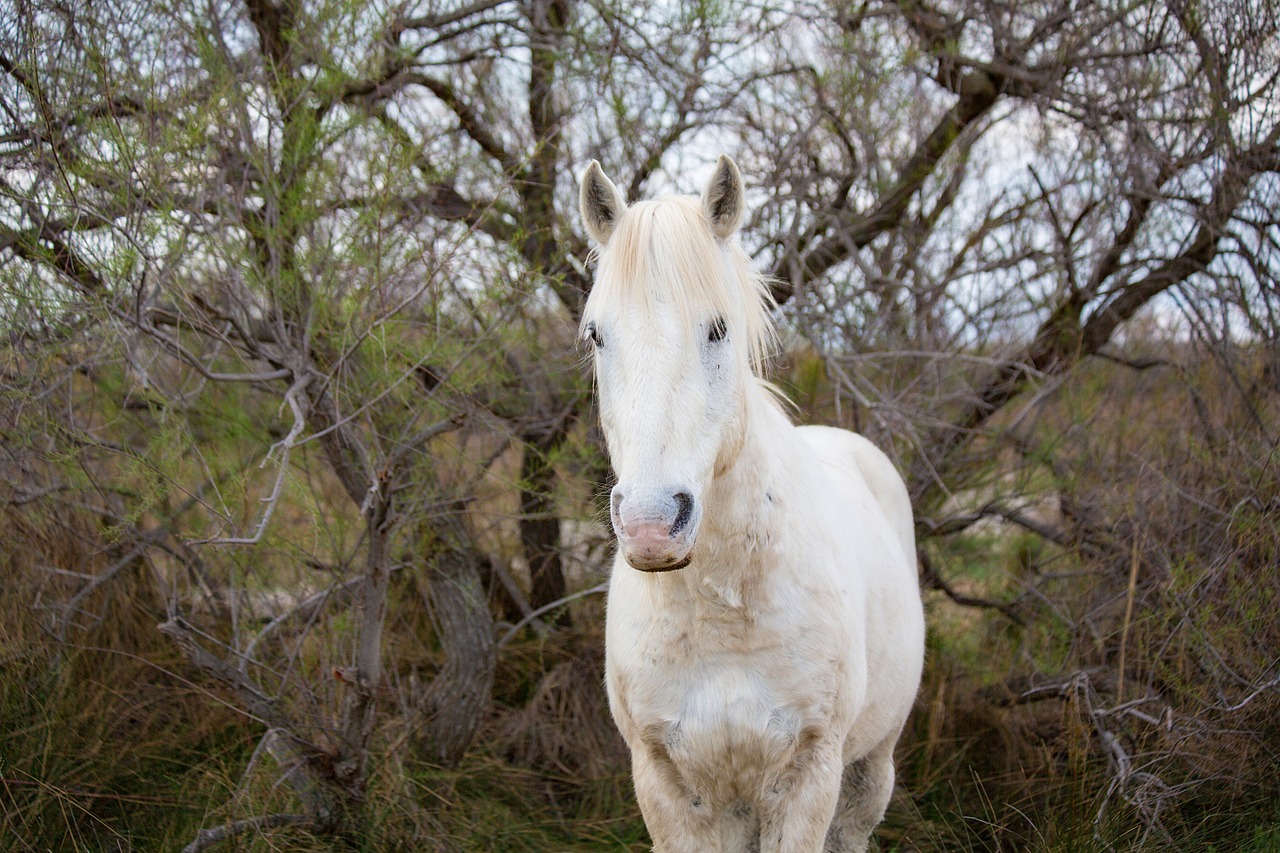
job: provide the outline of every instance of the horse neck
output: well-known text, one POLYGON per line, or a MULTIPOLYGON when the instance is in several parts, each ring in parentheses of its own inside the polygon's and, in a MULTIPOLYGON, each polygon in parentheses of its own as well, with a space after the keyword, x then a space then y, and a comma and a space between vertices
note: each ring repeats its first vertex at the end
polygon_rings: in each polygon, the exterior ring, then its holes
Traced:
POLYGON ((706 510, 699 535, 699 547, 709 559, 702 561, 705 571, 747 575, 767 567, 760 563, 767 553, 763 545, 771 539, 776 528, 785 521, 784 501, 775 500, 775 494, 793 480, 790 472, 795 469, 795 436, 787 433, 794 429, 767 389, 753 382, 747 392, 744 432, 741 448, 730 463, 713 480, 706 496, 706 510))

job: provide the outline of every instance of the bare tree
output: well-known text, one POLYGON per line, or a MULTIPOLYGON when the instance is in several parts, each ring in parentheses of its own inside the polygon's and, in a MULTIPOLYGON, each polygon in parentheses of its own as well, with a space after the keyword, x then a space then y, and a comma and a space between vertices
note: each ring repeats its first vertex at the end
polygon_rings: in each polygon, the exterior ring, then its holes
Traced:
POLYGON ((1091 6, 1087 11, 1054 2, 1013 7, 988 3, 933 5, 912 2, 864 5, 836 17, 824 38, 819 84, 802 88, 789 79, 777 99, 798 91, 809 109, 758 107, 749 120, 766 126, 776 144, 762 153, 777 191, 763 213, 779 301, 796 301, 813 338, 928 351, 1016 339, 991 356, 992 370, 974 374, 954 411, 939 412, 940 423, 915 438, 920 457, 913 473, 917 502, 932 508, 964 466, 960 455, 989 421, 1025 391, 1106 350, 1130 319, 1171 292, 1195 290, 1238 276, 1237 251, 1255 285, 1251 299, 1216 291, 1256 319, 1274 275, 1273 239, 1257 212, 1273 208, 1280 124, 1269 105, 1277 80, 1265 46, 1274 44, 1275 22, 1266 4, 1091 6), (904 49, 915 51, 904 67, 916 88, 909 108, 896 115, 877 113, 874 98, 894 98, 904 49), (839 88, 849 75, 868 80, 864 86, 839 88), (812 215, 796 217, 782 211, 797 204, 812 215))
MULTIPOLYGON (((145 562, 168 604, 159 621, 208 683, 254 721, 300 805, 298 813, 253 815, 201 835, 193 849, 270 826, 355 827, 381 750, 407 742, 433 763, 459 760, 486 709, 498 651, 490 599, 508 622, 569 625, 562 519, 594 510, 568 504, 565 481, 607 477, 599 461, 565 458, 589 441, 588 386, 570 344, 589 279, 589 246, 575 224, 575 173, 595 157, 635 196, 695 186, 694 173, 726 148, 743 164, 756 212, 744 238, 774 279, 787 346, 810 355, 834 390, 830 411, 894 451, 913 484, 926 582, 965 606, 993 607, 1020 625, 1058 618, 1118 655, 1119 682, 1067 673, 1026 693, 1088 702, 1097 741, 1120 773, 1132 707, 1134 635, 1143 605, 1189 606, 1164 590, 1182 558, 1221 568, 1256 546, 1240 535, 1240 518, 1271 508, 1265 473, 1275 441, 1279 155, 1274 3, 924 2, 693 4, 485 0, 352 7, 281 0, 148 3, 21 0, 0 24, 0 320, 4 321, 4 412, 12 507, 80 507, 102 521, 110 562, 67 594, 55 614, 63 638, 84 622, 94 594, 145 562), (1111 480, 1140 479, 1145 492, 1126 496, 1080 471, 1105 468, 1103 441, 1061 413, 1063 396, 1102 364, 1125 366, 1134 396, 1154 370, 1178 374, 1195 434, 1226 461, 1177 476, 1154 463, 1117 466, 1111 480), (1078 605, 1035 558, 1008 599, 973 593, 958 583, 945 546, 993 519, 1032 535, 1055 555, 1086 559, 1106 576, 1078 605), (507 479, 527 580, 497 559, 468 512, 484 477, 507 479), (1200 359, 1212 359, 1219 389, 1196 384, 1200 359), (1177 332, 1162 340, 1142 332, 1163 323, 1177 332), (1152 352, 1156 339, 1188 348, 1152 352)), ((1234 682, 1223 665, 1187 720, 1275 692, 1261 665, 1234 682)), ((1204 586, 1225 597, 1227 569, 1211 569, 1204 586)))
MULTIPOLYGON (((503 588, 521 614, 546 613, 567 594, 555 492, 558 458, 588 396, 568 340, 586 289, 586 242, 571 225, 573 168, 587 150, 612 159, 633 158, 632 191, 639 192, 683 137, 734 97, 712 59, 729 40, 722 18, 695 11, 680 28, 656 37, 645 11, 563 2, 485 2, 356 10, 261 0, 169 5, 24 3, 1 49, 5 117, 0 250, 11 257, 5 317, 12 346, 35 354, 75 346, 88 381, 71 396, 52 454, 70 453, 96 472, 92 491, 132 482, 150 447, 121 465, 97 448, 116 440, 114 426, 85 415, 88 404, 131 413, 137 427, 169 436, 156 474, 192 501, 113 496, 122 520, 158 514, 153 526, 136 525, 134 556, 153 560, 168 588, 169 610, 161 629, 265 731, 262 742, 303 805, 300 815, 258 815, 201 835, 193 849, 273 825, 344 831, 358 825, 389 687, 404 674, 386 672, 383 644, 405 590, 397 575, 414 572, 442 659, 428 685, 399 695, 414 742, 431 761, 454 763, 467 747, 485 709, 495 661, 492 618, 477 584, 500 576, 464 519, 477 477, 499 457, 467 458, 459 429, 522 446, 519 533, 531 574, 527 603, 509 582, 503 588), (200 412, 241 408, 249 422, 225 436, 201 424, 200 412), (283 582, 296 588, 259 617, 255 587, 283 582), (293 529, 300 507, 309 505, 320 541, 293 529), (630 91, 661 59, 660 85, 630 91), (624 128, 643 144, 602 150, 624 128), (315 637, 342 637, 339 648, 317 654, 315 637), (577 101, 610 106, 582 116, 577 101)), ((45 383, 57 388, 76 366, 45 363, 45 383)), ((65 605, 69 615, 110 577, 103 574, 65 605)))

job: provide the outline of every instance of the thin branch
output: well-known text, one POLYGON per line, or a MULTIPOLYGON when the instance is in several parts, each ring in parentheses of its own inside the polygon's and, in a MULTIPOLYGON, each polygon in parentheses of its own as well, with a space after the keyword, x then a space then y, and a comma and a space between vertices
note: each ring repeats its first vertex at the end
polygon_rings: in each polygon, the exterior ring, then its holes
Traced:
POLYGON ((305 374, 300 374, 285 394, 283 405, 287 405, 292 412, 294 420, 287 435, 272 446, 258 468, 264 468, 278 449, 280 456, 277 473, 270 494, 259 500, 265 507, 253 534, 247 537, 215 537, 191 541, 190 545, 255 545, 260 541, 278 504, 288 470, 290 453, 306 426, 306 400, 304 392, 309 380, 305 374))
POLYGON ((474 16, 497 8, 512 0, 476 0, 470 4, 451 11, 406 18, 397 21, 393 28, 393 32, 421 29, 436 30, 474 16))
MULTIPOLYGON (((241 657, 240 670, 245 672, 259 644, 289 622, 297 620, 311 621, 323 608, 332 602, 336 605, 344 603, 352 597, 354 589, 365 581, 362 575, 347 580, 335 587, 330 587, 310 595, 292 607, 275 617, 265 625, 260 630, 246 646, 241 657)), ((397 571, 403 567, 395 566, 392 571, 397 571)))
POLYGON ((267 829, 286 827, 302 827, 313 828, 317 825, 314 820, 304 815, 286 814, 269 814, 233 821, 223 825, 201 829, 194 840, 183 848, 183 853, 201 853, 217 844, 231 839, 246 832, 260 832, 267 829))
POLYGON ((446 81, 420 73, 404 75, 404 83, 420 85, 429 91, 455 114, 459 121, 461 129, 480 147, 481 151, 495 160, 508 178, 519 180, 525 178, 526 168, 518 158, 512 156, 494 133, 481 119, 478 112, 460 95, 455 87, 446 81))
POLYGON ((187 659, 198 669, 232 689, 240 700, 243 708, 251 716, 271 728, 278 728, 284 731, 292 731, 292 722, 285 712, 281 710, 275 698, 268 695, 245 674, 215 655, 198 642, 192 626, 181 616, 175 615, 157 627, 160 631, 174 640, 187 659))
POLYGON ((93 575, 92 579, 75 592, 69 600, 59 606, 62 613, 57 622, 57 637, 60 644, 64 644, 72 618, 87 597, 117 576, 120 571, 133 564, 135 560, 143 556, 148 548, 156 541, 169 533, 169 528, 164 525, 159 525, 140 537, 124 555, 104 570, 93 575))
POLYGON ((1017 610, 1018 599, 1010 603, 966 595, 956 590, 942 577, 932 559, 924 550, 918 549, 918 556, 921 568, 921 580, 927 587, 940 590, 954 603, 964 606, 996 610, 1018 625, 1025 625, 1025 619, 1017 610))
POLYGON ((497 642, 497 649, 500 650, 513 639, 516 634, 529 624, 543 615, 566 605, 571 602, 587 596, 606 592, 610 586, 607 580, 595 586, 573 593, 551 602, 533 610, 518 622, 511 626, 503 636, 497 642))
POLYGON ((938 537, 956 534, 968 529, 984 519, 997 518, 1016 525, 1060 546, 1071 547, 1077 543, 1068 534, 1028 515, 1021 509, 1007 507, 997 501, 992 501, 971 512, 949 516, 938 522, 923 516, 916 521, 920 537, 938 537))

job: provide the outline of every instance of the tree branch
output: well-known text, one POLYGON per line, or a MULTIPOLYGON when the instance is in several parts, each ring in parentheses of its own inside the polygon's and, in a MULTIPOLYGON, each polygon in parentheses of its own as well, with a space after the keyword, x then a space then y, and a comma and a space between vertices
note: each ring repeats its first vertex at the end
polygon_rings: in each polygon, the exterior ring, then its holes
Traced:
POLYGON ((476 110, 460 95, 455 87, 443 80, 423 74, 417 73, 405 75, 405 83, 423 86, 452 111, 458 119, 461 129, 480 147, 481 151, 497 162, 505 175, 511 179, 526 178, 526 168, 519 159, 512 156, 490 128, 485 125, 476 110))
POLYGON ((201 829, 194 840, 183 848, 183 853, 201 853, 219 843, 226 841, 246 832, 260 832, 267 829, 283 827, 316 827, 315 821, 305 815, 281 814, 271 814, 233 821, 223 825, 201 829))
MULTIPOLYGON (((1261 173, 1280 171, 1280 152, 1276 148, 1280 132, 1280 123, 1261 143, 1228 161, 1213 188, 1211 198, 1196 212, 1197 228, 1183 250, 1136 281, 1114 284, 1106 301, 1082 321, 1088 291, 1068 293, 1040 326, 1032 340, 981 382, 971 401, 925 445, 935 449, 930 472, 918 466, 913 475, 913 504, 928 507, 940 493, 940 476, 955 464, 956 453, 997 412, 1020 394, 1032 378, 1062 375, 1083 358, 1095 354, 1110 341, 1117 328, 1158 295, 1208 268, 1221 249, 1221 242, 1236 211, 1246 199, 1251 181, 1261 173)), ((1129 220, 1114 242, 1126 245, 1135 239, 1135 214, 1129 220)), ((1115 269, 1119 253, 1109 250, 1099 259, 1099 267, 1115 269)), ((1090 277, 1091 287, 1101 288, 1104 283, 1096 270, 1090 277)))
POLYGON ((924 550, 918 549, 918 556, 921 568, 921 581, 928 588, 940 590, 953 602, 963 606, 996 610, 1020 626, 1025 624, 1025 619, 1017 610, 1017 601, 1004 602, 967 595, 956 590, 942 577, 932 559, 924 550))
POLYGON ((896 181, 868 212, 853 215, 844 222, 832 226, 826 235, 810 234, 796 251, 800 281, 788 281, 784 276, 793 269, 791 257, 780 258, 770 272, 774 297, 782 305, 805 283, 819 277, 882 234, 900 223, 913 197, 917 194, 942 158, 963 131, 987 113, 1000 96, 999 81, 980 71, 966 72, 959 99, 941 117, 932 130, 900 170, 896 181))

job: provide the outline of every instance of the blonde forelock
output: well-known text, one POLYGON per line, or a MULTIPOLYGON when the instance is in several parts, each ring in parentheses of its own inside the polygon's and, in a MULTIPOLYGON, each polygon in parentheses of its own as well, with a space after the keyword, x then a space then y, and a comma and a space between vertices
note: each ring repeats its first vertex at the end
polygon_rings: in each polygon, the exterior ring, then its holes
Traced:
POLYGON ((643 314, 652 317, 657 302, 670 303, 684 322, 691 325, 705 321, 708 316, 721 315, 740 325, 753 370, 758 376, 774 343, 774 330, 769 314, 775 306, 765 278, 754 271, 746 254, 735 239, 728 242, 715 239, 699 202, 692 197, 670 197, 631 205, 620 218, 607 246, 599 250, 596 280, 584 310, 583 325, 595 319, 606 305, 639 306, 643 314))

